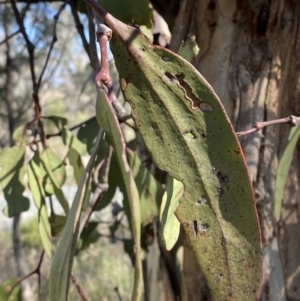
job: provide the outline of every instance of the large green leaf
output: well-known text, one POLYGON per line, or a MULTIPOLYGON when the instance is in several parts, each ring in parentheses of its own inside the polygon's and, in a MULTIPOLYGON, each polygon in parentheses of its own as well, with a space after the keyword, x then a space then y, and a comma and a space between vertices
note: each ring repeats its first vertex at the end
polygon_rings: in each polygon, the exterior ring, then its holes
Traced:
POLYGON ((149 41, 138 29, 127 26, 106 13, 94 2, 89 2, 100 16, 101 15, 113 31, 111 47, 120 77, 121 86, 125 99, 131 104, 133 117, 150 154, 158 167, 165 170, 173 177, 183 183, 185 191, 175 212, 187 235, 212 292, 214 300, 256 300, 260 292, 262 268, 260 232, 251 184, 240 145, 231 124, 219 99, 211 87, 192 65, 177 55, 163 48, 152 45, 149 41))
POLYGON ((51 246, 52 248, 51 239, 51 231, 46 204, 45 203, 45 192, 43 188, 42 182, 43 178, 43 172, 41 166, 40 168, 41 163, 41 159, 38 151, 36 151, 33 158, 30 161, 28 165, 28 179, 31 192, 36 206, 38 210, 38 222, 40 235, 43 245, 45 251, 48 256, 51 257, 51 246))
POLYGON ((136 258, 135 261, 135 279, 132 300, 140 300, 142 293, 142 286, 143 280, 141 258, 141 252, 140 239, 141 235, 140 226, 140 205, 138 192, 134 181, 132 172, 126 158, 126 147, 124 138, 118 121, 111 104, 108 99, 106 94, 102 89, 98 89, 99 98, 96 105, 96 113, 97 121, 106 133, 107 139, 113 146, 119 166, 121 175, 123 178, 125 188, 124 191, 129 202, 131 217, 129 219, 131 222, 133 236, 135 243, 136 258))
POLYGON ((300 136, 300 127, 299 125, 293 128, 292 128, 289 135, 288 142, 287 146, 280 160, 278 167, 276 176, 275 195, 275 205, 274 207, 276 220, 279 221, 280 217, 282 200, 284 192, 285 185, 288 174, 293 158, 294 151, 300 136))
POLYGON ((174 246, 178 239, 180 232, 180 224, 175 214, 176 209, 179 203, 179 201, 182 197, 184 192, 184 188, 182 183, 171 177, 168 177, 168 179, 166 187, 166 191, 163 197, 160 210, 161 234, 162 240, 167 250, 171 250, 174 246))

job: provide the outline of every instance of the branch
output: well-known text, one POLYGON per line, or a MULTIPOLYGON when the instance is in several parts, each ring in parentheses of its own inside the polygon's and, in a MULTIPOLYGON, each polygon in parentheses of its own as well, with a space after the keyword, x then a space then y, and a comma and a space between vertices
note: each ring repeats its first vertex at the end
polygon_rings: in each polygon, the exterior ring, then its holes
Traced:
POLYGON ((34 90, 34 94, 38 99, 38 94, 41 84, 43 76, 48 64, 50 57, 52 51, 55 43, 56 43, 57 39, 57 37, 56 30, 59 17, 59 16, 63 10, 64 10, 67 3, 68 2, 64 2, 60 7, 57 13, 54 17, 53 36, 49 49, 44 66, 40 75, 37 83, 34 90))
POLYGON ((40 271, 43 260, 44 254, 46 252, 42 251, 39 262, 35 270, 34 270, 28 274, 19 279, 11 288, 9 293, 9 297, 10 296, 15 288, 23 281, 35 274, 39 275, 38 276, 38 280, 39 288, 40 288, 41 277, 41 273, 40 271))
POLYGON ((81 38, 83 46, 91 62, 91 55, 89 45, 89 43, 88 43, 84 33, 84 28, 79 18, 78 11, 77 13, 77 8, 75 4, 77 2, 73 1, 70 1, 69 3, 74 20, 78 33, 81 38))
POLYGON ((20 29, 18 29, 18 30, 11 34, 5 37, 5 39, 0 42, 0 46, 5 43, 6 43, 13 37, 19 33, 20 33, 20 29))
POLYGON ((88 25, 89 37, 90 45, 89 43, 89 48, 91 56, 91 64, 94 71, 94 75, 99 72, 100 68, 99 66, 99 62, 97 48, 96 41, 95 37, 96 37, 95 29, 95 25, 93 21, 94 17, 93 11, 88 4, 86 6, 88 17, 88 25))
POLYGON ((80 286, 79 282, 73 273, 71 273, 71 278, 77 290, 83 301, 88 301, 88 299, 83 291, 82 287, 80 286))
POLYGON ((28 52, 29 56, 29 60, 31 75, 33 88, 33 92, 35 90, 36 82, 36 77, 34 67, 34 54, 35 46, 30 40, 25 29, 24 24, 24 17, 22 17, 16 5, 16 4, 15 0, 11 0, 10 2, 12 6, 13 11, 15 15, 17 23, 18 23, 19 29, 24 38, 28 52))
POLYGON ((254 123, 256 124, 251 129, 244 131, 235 133, 238 137, 253 133, 257 132, 263 128, 271 125, 280 124, 288 124, 291 126, 295 126, 299 124, 300 124, 300 117, 297 117, 293 115, 290 115, 289 117, 273 120, 269 121, 261 122, 254 123))

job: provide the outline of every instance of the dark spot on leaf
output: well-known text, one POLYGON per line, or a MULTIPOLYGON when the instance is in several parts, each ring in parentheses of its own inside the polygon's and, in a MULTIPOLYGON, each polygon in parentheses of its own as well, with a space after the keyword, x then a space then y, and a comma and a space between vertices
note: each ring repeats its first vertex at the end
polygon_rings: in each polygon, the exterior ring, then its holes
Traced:
POLYGON ((170 73, 169 72, 165 72, 165 73, 162 78, 165 82, 170 84, 177 83, 178 85, 178 81, 177 78, 170 73))
POLYGON ((144 52, 146 51, 144 47, 140 48, 141 51, 144 52))
POLYGON ((201 133, 201 138, 204 139, 206 138, 206 134, 205 133, 201 133))
POLYGON ((200 198, 196 201, 197 206, 198 205, 202 205, 207 203, 207 199, 204 197, 202 197, 200 198))
POLYGON ((197 220, 194 220, 192 226, 194 237, 197 237, 198 235, 198 224, 197 220))
POLYGON ((220 171, 218 171, 216 175, 217 175, 220 185, 222 186, 226 185, 229 181, 229 179, 228 175, 225 174, 220 171))
POLYGON ((200 225, 199 230, 202 232, 207 232, 209 229, 209 225, 206 223, 204 223, 200 225))
POLYGON ((217 196, 219 197, 223 195, 224 193, 224 191, 222 187, 216 187, 217 192, 217 196))
POLYGON ((153 130, 157 130, 158 128, 158 127, 157 123, 153 123, 152 122, 151 127, 153 130))

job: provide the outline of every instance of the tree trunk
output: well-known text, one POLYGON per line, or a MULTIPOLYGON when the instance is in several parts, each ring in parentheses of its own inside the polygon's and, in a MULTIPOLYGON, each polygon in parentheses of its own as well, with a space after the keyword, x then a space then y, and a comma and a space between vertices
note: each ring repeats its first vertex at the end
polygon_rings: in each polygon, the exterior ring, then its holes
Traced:
MULTIPOLYGON (((194 0, 172 1, 172 8, 166 9, 158 4, 161 0, 153 3, 160 13, 167 18, 174 38, 169 47, 177 52, 180 42, 190 34, 195 34, 200 48, 200 54, 193 63, 213 87, 223 103, 236 131, 249 129, 258 121, 265 121, 292 115, 300 116, 300 80, 300 33, 299 28, 300 2, 295 0, 278 1, 256 0, 194 0)), ((274 192, 278 162, 287 143, 287 139, 290 129, 288 125, 277 125, 263 129, 258 133, 245 136, 240 139, 246 158, 255 193, 263 240, 264 278, 261 300, 284 301, 300 300, 300 237, 298 232, 300 228, 299 207, 299 170, 300 148, 296 149, 284 196, 280 222, 276 223, 274 215, 274 192)), ((185 266, 187 270, 191 267, 185 266)))

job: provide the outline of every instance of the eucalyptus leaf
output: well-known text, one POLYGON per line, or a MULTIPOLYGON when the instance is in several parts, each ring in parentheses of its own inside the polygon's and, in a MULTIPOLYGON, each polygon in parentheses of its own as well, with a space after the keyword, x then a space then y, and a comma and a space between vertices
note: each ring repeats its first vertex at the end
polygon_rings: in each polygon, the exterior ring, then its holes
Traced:
POLYGON ((98 232, 96 228, 97 228, 98 224, 97 222, 89 222, 85 228, 83 230, 80 236, 75 255, 76 255, 80 254, 78 253, 88 248, 90 245, 91 244, 95 243, 100 237, 101 236, 98 232))
POLYGON ((0 180, 1 188, 4 189, 23 165, 25 152, 25 147, 14 146, 10 148, 8 147, 4 148, 0 153, 0 180))
POLYGON ((142 271, 141 254, 140 237, 141 239, 140 220, 140 206, 139 195, 134 180, 132 172, 126 158, 126 147, 124 138, 118 121, 106 94, 102 89, 98 89, 99 98, 96 104, 96 115, 98 123, 105 132, 108 140, 112 144, 119 166, 121 175, 124 182, 124 192, 126 195, 129 203, 131 216, 128 221, 131 222, 132 232, 134 238, 136 255, 135 266, 135 279, 132 300, 140 300, 142 294, 143 276, 142 271))
POLYGON ((4 282, 0 284, 0 300, 7 301, 22 301, 22 290, 21 283, 17 283, 19 282, 19 279, 17 278, 11 278, 13 279, 9 279, 4 282))
POLYGON ((4 197, 7 203, 2 212, 8 217, 13 217, 29 209, 29 199, 23 196, 25 189, 23 181, 25 174, 25 170, 23 165, 25 153, 25 148, 15 146, 11 148, 4 148, 0 153, 0 183, 2 190, 3 188, 4 197))
POLYGON ((188 62, 192 62, 197 56, 199 52, 199 49, 195 36, 191 36, 187 38, 187 40, 182 42, 178 51, 178 54, 188 61, 188 62))
POLYGON ((87 146, 83 143, 76 137, 71 133, 71 131, 65 128, 65 129, 62 130, 62 136, 63 142, 69 149, 71 148, 76 149, 77 152, 81 155, 85 155, 87 152, 87 146))
MULTIPOLYGON (((79 185, 80 183, 85 170, 82 160, 81 156, 78 152, 78 151, 72 148, 70 148, 67 155, 71 166, 73 167, 73 172, 76 183, 79 185)), ((88 184, 88 188, 86 191, 83 203, 82 210, 85 210, 88 206, 90 198, 91 193, 91 189, 90 188, 91 184, 89 182, 88 184)))
POLYGON ((28 179, 31 192, 36 206, 38 210, 38 223, 40 235, 44 249, 47 255, 51 258, 52 254, 51 249, 52 249, 51 236, 51 229, 48 217, 47 207, 45 201, 45 192, 43 188, 42 181, 42 174, 40 166, 42 164, 40 156, 38 150, 34 155, 34 156, 30 161, 28 165, 28 179))
POLYGON ((52 216, 51 214, 50 220, 49 218, 51 229, 51 233, 52 237, 56 237, 60 235, 64 228, 67 218, 68 217, 64 216, 53 214, 52 216))
POLYGON ((166 191, 163 197, 160 210, 161 235, 164 244, 167 250, 171 250, 174 246, 178 239, 180 232, 180 224, 175 214, 176 209, 179 203, 179 201, 182 197, 184 192, 184 188, 182 183, 171 177, 168 177, 166 188, 166 191))
POLYGON ((82 142, 82 143, 86 145, 88 153, 92 153, 91 152, 95 143, 96 139, 97 132, 99 128, 99 126, 97 122, 96 117, 93 117, 81 125, 78 131, 77 136, 78 140, 82 142))
POLYGON ((145 226, 153 221, 154 218, 158 215, 160 204, 164 191, 161 184, 157 181, 151 173, 142 163, 140 159, 137 154, 127 149, 127 158, 128 156, 130 166, 133 172, 134 178, 139 194, 141 213, 141 225, 145 226))
MULTIPOLYGON (((66 174, 65 165, 63 161, 49 148, 46 148, 43 152, 40 157, 40 159, 43 164, 45 170, 53 185, 58 189, 60 189, 64 183, 66 178, 66 174)), ((47 193, 52 194, 54 193, 54 188, 51 189, 51 184, 50 186, 48 185, 47 189, 47 193)), ((44 180, 47 181, 47 179, 44 180)))
POLYGON ((300 135, 300 125, 292 128, 290 132, 287 145, 279 162, 276 176, 275 195, 275 205, 274 207, 276 220, 279 221, 280 217, 282 202, 282 197, 283 199, 285 185, 288 174, 293 158, 294 151, 299 139, 300 135))
POLYGON ((181 199, 175 213, 187 235, 193 250, 206 278, 214 300, 241 301, 247 296, 247 300, 256 300, 260 293, 262 272, 261 241, 258 219, 251 184, 240 145, 222 104, 209 84, 190 63, 168 50, 151 44, 148 38, 137 29, 124 24, 105 12, 96 2, 89 3, 112 30, 111 47, 120 77, 120 84, 125 100, 130 103, 136 125, 154 161, 159 167, 184 184, 184 195, 181 199))

